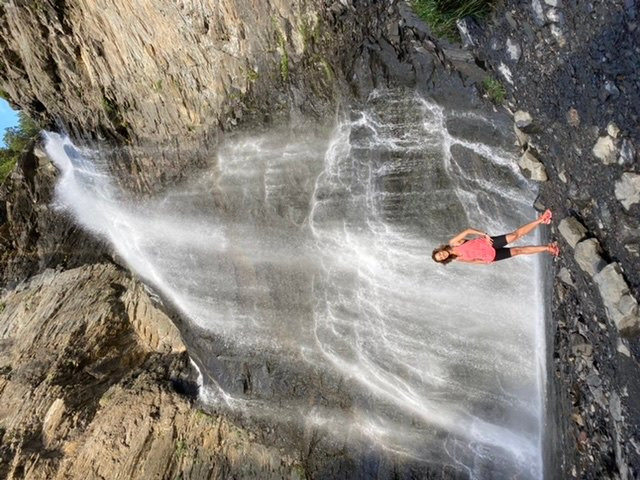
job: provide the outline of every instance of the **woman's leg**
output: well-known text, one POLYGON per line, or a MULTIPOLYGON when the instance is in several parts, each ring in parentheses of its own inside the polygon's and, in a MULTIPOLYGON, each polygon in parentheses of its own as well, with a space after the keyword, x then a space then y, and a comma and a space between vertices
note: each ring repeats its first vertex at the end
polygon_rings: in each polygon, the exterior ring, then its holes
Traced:
POLYGON ((506 235, 506 240, 508 244, 512 243, 529 233, 542 223, 548 224, 551 219, 551 210, 546 210, 539 218, 534 221, 530 223, 520 227, 513 232, 506 235))
POLYGON ((534 246, 512 247, 510 248, 511 256, 534 254, 546 252, 558 257, 559 251, 557 244, 555 242, 547 245, 534 246))

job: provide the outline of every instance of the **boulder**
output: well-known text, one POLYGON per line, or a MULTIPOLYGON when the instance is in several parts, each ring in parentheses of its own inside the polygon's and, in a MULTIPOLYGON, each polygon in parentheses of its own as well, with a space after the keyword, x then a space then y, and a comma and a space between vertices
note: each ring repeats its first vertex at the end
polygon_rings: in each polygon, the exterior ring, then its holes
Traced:
POLYGON ((514 113, 514 123, 518 128, 526 133, 530 133, 534 128, 533 118, 530 113, 523 111, 519 110, 514 113))
POLYGON ((557 277, 565 284, 572 287, 574 286, 574 283, 571 277, 571 275, 568 269, 564 267, 558 272, 558 273, 557 277))
POLYGON ((599 243, 596 239, 588 239, 580 242, 576 245, 574 255, 575 260, 583 270, 591 276, 593 276, 600 272, 606 265, 606 263, 600 254, 601 249, 599 243))
POLYGON ((632 205, 640 202, 640 174, 628 172, 622 174, 621 178, 615 185, 615 198, 621 202, 625 209, 629 210, 632 205))
POLYGON ((617 154, 617 149, 613 138, 608 135, 599 137, 592 150, 593 155, 602 162, 607 165, 615 162, 617 154))
POLYGON ((549 180, 544 166, 528 149, 521 157, 518 162, 519 166, 528 173, 530 178, 535 181, 543 182, 549 180))
POLYGON ((560 232, 568 244, 573 248, 575 248, 577 243, 582 240, 586 236, 587 230, 576 218, 572 217, 567 217, 562 220, 559 225, 558 228, 560 232))
POLYGON ((622 275, 620 267, 617 262, 613 262, 605 267, 598 273, 594 277, 607 312, 608 317, 611 319, 620 333, 625 336, 635 336, 640 334, 640 317, 638 304, 635 298, 631 294, 628 286, 622 275))

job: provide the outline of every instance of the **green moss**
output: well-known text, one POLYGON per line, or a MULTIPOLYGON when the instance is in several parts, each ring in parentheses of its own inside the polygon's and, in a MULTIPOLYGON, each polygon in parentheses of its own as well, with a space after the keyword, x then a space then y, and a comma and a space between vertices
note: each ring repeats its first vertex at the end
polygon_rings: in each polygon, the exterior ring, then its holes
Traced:
POLYGON ((256 81, 259 77, 259 76, 258 72, 252 69, 249 69, 246 74, 247 80, 252 83, 256 81))
POLYGON ((0 314, 3 313, 6 307, 5 303, 1 302, 0 303, 0 314))
POLYGON ((287 82, 289 78, 289 58, 288 53, 286 49, 286 39, 284 35, 280 30, 274 18, 274 24, 276 37, 277 47, 280 54, 280 60, 279 67, 280 75, 283 81, 287 82))
POLYGON ((483 81, 482 86, 484 91, 487 96, 493 103, 497 105, 501 105, 504 101, 506 97, 506 91, 503 85, 499 81, 495 79, 490 77, 486 77, 483 81))
POLYGON ((158 80, 152 84, 152 90, 156 92, 158 92, 162 91, 163 87, 163 81, 164 80, 160 79, 158 80))
POLYGON ((453 41, 459 41, 459 35, 456 26, 456 21, 466 16, 481 17, 485 16, 490 13, 495 0, 413 0, 412 3, 414 9, 419 16, 428 23, 436 35, 446 37, 453 41))

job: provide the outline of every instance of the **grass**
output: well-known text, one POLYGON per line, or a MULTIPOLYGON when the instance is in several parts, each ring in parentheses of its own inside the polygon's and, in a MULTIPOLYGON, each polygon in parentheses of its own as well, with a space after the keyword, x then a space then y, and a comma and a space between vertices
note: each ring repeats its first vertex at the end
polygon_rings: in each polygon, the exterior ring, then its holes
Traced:
POLYGON ((460 39, 456 24, 457 20, 467 16, 482 17, 490 13, 494 0, 412 0, 413 7, 417 14, 430 25, 434 34, 438 36, 445 37, 453 41, 459 41, 460 39))
POLYGON ((15 167, 20 156, 27 148, 32 140, 39 134, 40 127, 23 112, 18 112, 18 126, 6 129, 4 136, 5 148, 0 148, 0 183, 3 183, 15 167))
POLYGON ((503 85, 499 81, 495 79, 490 77, 486 77, 483 81, 482 86, 484 91, 487 96, 493 103, 497 105, 501 105, 504 101, 506 96, 506 91, 503 85))

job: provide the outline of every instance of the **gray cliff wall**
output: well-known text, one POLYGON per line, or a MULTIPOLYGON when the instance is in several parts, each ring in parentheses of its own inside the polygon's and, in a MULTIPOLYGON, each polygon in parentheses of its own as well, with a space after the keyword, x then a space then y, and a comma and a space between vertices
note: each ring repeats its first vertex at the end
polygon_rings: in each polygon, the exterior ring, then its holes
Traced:
MULTIPOLYGON (((237 124, 245 115, 324 114, 328 105, 334 105, 334 69, 340 69, 340 59, 353 53, 351 42, 360 42, 365 33, 353 12, 340 4, 334 8, 322 0, 268 1, 242 0, 161 2, 95 1, 11 0, 0 4, 0 86, 17 105, 50 125, 59 122, 78 135, 99 133, 120 138, 129 136, 155 142, 163 142, 176 137, 183 139, 237 124), (332 23, 336 15, 346 14, 352 19, 337 28, 332 23)), ((366 17, 369 6, 362 6, 366 17)))

